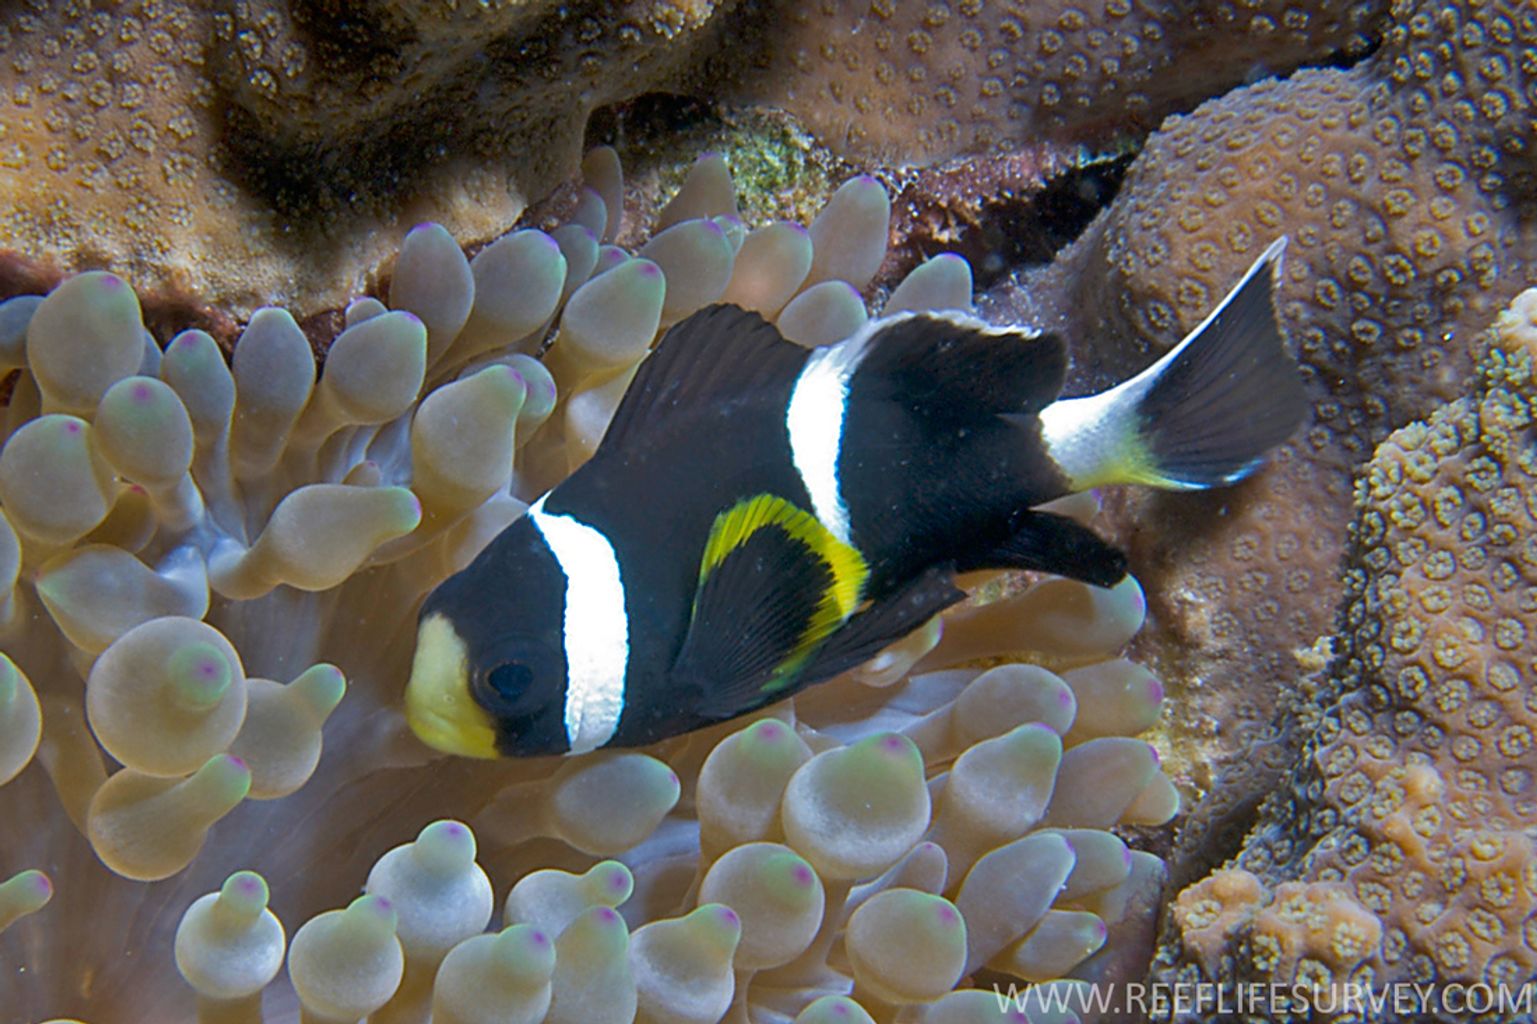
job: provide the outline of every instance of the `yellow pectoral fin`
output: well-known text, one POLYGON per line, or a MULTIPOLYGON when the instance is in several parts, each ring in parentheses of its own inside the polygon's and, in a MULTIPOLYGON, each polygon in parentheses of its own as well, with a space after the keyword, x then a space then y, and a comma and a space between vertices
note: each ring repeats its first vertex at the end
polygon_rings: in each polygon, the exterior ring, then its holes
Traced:
POLYGON ((440 614, 431 614, 422 620, 410 679, 406 691, 407 719, 414 733, 426 744, 447 753, 476 758, 495 758, 500 756, 496 743, 495 723, 491 716, 475 702, 470 692, 468 658, 464 643, 448 619, 440 614))
POLYGON ((776 495, 761 494, 734 504, 715 518, 702 557, 691 625, 678 663, 687 673, 711 680, 720 687, 713 695, 724 714, 762 701, 763 695, 789 689, 818 646, 853 614, 861 600, 870 569, 859 551, 836 537, 811 514, 776 495))
POLYGON ((704 581, 726 556, 766 527, 776 527, 816 556, 830 571, 833 583, 827 595, 831 611, 840 621, 852 613, 859 603, 870 570, 859 551, 838 539, 812 515, 783 498, 772 494, 761 494, 737 503, 716 518, 706 545, 700 571, 700 583, 704 581))

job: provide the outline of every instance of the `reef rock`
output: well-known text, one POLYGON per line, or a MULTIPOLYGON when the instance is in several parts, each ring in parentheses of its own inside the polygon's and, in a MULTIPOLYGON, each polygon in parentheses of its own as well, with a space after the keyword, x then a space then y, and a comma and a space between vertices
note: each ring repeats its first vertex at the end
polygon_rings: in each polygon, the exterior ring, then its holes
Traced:
POLYGON ((1053 266, 994 296, 993 315, 1029 315, 1093 344, 1076 363, 1077 386, 1089 391, 1121 378, 1195 325, 1261 249, 1279 235, 1289 236, 1279 303, 1284 326, 1297 347, 1313 399, 1313 419, 1264 473, 1233 491, 1190 497, 1124 493, 1109 502, 1134 565, 1148 575, 1154 623, 1140 652, 1172 679, 1192 681, 1190 737, 1208 753, 1244 751, 1192 838, 1219 839, 1226 816, 1242 823, 1288 755, 1270 729, 1278 686, 1299 672, 1298 655, 1331 629, 1340 596, 1337 567, 1350 514, 1350 473, 1389 431, 1464 393, 1473 364, 1469 342, 1537 271, 1537 236, 1523 212, 1532 197, 1537 13, 1523 3, 1394 2, 1381 48, 1351 69, 1313 69, 1247 86, 1171 120, 1149 138, 1113 204, 1053 266))
MULTIPOLYGON (((1392 434, 1376 451, 1359 482, 1345 578, 1346 606, 1333 663, 1298 724, 1310 733, 1301 762, 1266 805, 1232 870, 1220 871, 1180 894, 1160 964, 1165 978, 1333 986, 1355 983, 1380 992, 1405 981, 1436 987, 1436 999, 1459 997, 1454 984, 1506 986, 1506 999, 1517 999, 1537 964, 1537 851, 1528 826, 1537 810, 1533 662, 1537 650, 1537 395, 1537 290, 1528 290, 1500 318, 1479 362, 1475 392, 1392 434)), ((1474 1016, 1432 999, 1427 1015, 1462 1021, 1474 1016)))
POLYGON ((1227 3, 1202 3, 1193 18, 1183 5, 1108 0, 1098 12, 1062 3, 803 4, 779 0, 631 0, 618 4, 491 3, 290 3, 272 0, 216 5, 156 0, 106 6, 26 0, 0 16, 0 246, 59 272, 108 268, 155 296, 190 296, 238 318, 269 302, 292 306, 302 319, 359 293, 409 224, 434 219, 467 243, 493 238, 577 166, 589 116, 599 108, 657 91, 788 108, 841 154, 902 164, 1027 145, 1051 158, 1028 161, 1047 169, 1069 163, 1082 146, 1102 148, 1142 133, 1160 117, 1234 85, 1246 77, 1365 48, 1380 0, 1299 4, 1268 0, 1238 18, 1227 3))

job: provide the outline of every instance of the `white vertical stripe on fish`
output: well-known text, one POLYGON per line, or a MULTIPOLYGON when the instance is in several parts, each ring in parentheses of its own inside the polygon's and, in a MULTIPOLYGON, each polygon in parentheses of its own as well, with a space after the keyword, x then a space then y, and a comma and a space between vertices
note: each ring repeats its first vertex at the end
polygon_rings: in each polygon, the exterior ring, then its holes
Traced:
POLYGON ((841 492, 838 471, 851 378, 865 354, 872 329, 879 321, 870 323, 842 342, 813 351, 796 380, 786 412, 786 426, 793 464, 812 502, 812 510, 821 524, 840 541, 852 547, 850 513, 841 492))
POLYGON ((570 516, 545 513, 542 496, 528 511, 529 518, 548 545, 566 578, 563 629, 564 652, 567 664, 567 684, 564 723, 572 755, 596 749, 613 737, 623 711, 626 673, 629 654, 628 619, 620 567, 613 545, 601 531, 570 516))

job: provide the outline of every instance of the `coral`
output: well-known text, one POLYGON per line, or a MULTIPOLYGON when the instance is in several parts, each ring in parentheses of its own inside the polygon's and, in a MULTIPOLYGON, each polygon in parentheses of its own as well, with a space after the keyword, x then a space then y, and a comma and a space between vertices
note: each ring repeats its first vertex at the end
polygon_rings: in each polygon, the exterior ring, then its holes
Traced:
MULTIPOLYGON (((1304 368, 1313 404, 1313 420, 1260 477, 1235 490, 1188 498, 1129 493, 1106 499, 1123 541, 1153 595, 1156 622, 1136 652, 1169 680, 1193 680, 1188 736, 1192 784, 1213 785, 1203 762, 1226 760, 1238 776, 1203 814, 1207 822, 1242 821, 1289 756, 1271 729, 1277 684, 1297 674, 1297 653, 1331 630, 1339 593, 1337 567, 1350 514, 1350 475, 1389 431, 1463 393, 1472 365, 1468 344, 1498 307, 1537 274, 1537 240, 1523 214, 1531 195, 1533 74, 1537 72, 1537 21, 1526 4, 1400 1, 1392 4, 1381 47, 1352 68, 1308 70, 1244 87, 1170 121, 1150 136, 1111 207, 1049 271, 1026 278, 1030 294, 1004 289, 1074 337, 1095 338, 1094 359, 1078 360, 1074 387, 1093 388, 1121 377, 1197 323, 1258 251, 1278 235, 1289 235, 1278 308, 1304 368)), ((1192 833, 1219 848, 1227 830, 1197 825, 1192 833)))
POLYGON ((5 236, 24 256, 69 267, 106 267, 138 281, 142 290, 194 293, 240 315, 269 302, 287 302, 311 313, 358 291, 411 219, 437 218, 461 237, 490 238, 576 166, 588 114, 596 107, 676 81, 708 34, 714 4, 638 1, 570 17, 560 4, 477 5, 463 10, 409 4, 346 8, 266 2, 218 8, 170 0, 106 7, 36 1, 10 9, 0 27, 0 192, 6 196, 5 236))
POLYGON ((1474 392, 1391 434, 1378 448, 1359 482, 1345 579, 1346 603, 1332 668, 1302 723, 1310 730, 1303 760, 1270 801, 1232 869, 1182 892, 1164 968, 1178 974, 1195 971, 1230 984, 1247 979, 1328 985, 1351 979, 1380 988, 1395 983, 1521 985, 1537 967, 1531 939, 1537 907, 1537 850, 1529 833, 1533 804, 1533 692, 1527 678, 1534 653, 1530 627, 1537 585, 1533 544, 1537 387, 1537 291, 1528 290, 1502 315, 1481 350, 1474 392))
POLYGON ((1382 5, 1370 2, 1322 3, 1303 8, 1271 1, 1246 5, 1242 13, 1220 3, 1164 4, 1040 2, 987 4, 964 0, 909 5, 879 0, 870 4, 797 5, 788 11, 766 10, 763 15, 783 22, 766 39, 763 55, 742 76, 738 95, 783 105, 837 149, 879 159, 920 163, 1005 148, 1071 149, 1074 145, 1105 146, 1119 134, 1151 129, 1170 110, 1237 85, 1257 67, 1280 71, 1337 51, 1361 52, 1382 5))
POLYGON ((492 238, 575 168, 588 118, 598 108, 660 90, 790 109, 839 152, 912 163, 1024 144, 1041 153, 1043 165, 1070 164, 1082 145, 1103 147, 1152 127, 1162 115, 1241 82, 1255 65, 1278 70, 1367 46, 1380 2, 1324 0, 1301 6, 1268 0, 1238 14, 1226 5, 1108 2, 1097 9, 1061 3, 804 4, 647 0, 579 8, 553 3, 315 5, 264 1, 217 7, 165 0, 107 8, 28 0, 0 21, 0 193, 6 196, 5 236, 25 259, 71 270, 108 268, 177 305, 199 300, 241 318, 264 303, 288 303, 307 317, 356 293, 389 255, 390 240, 413 221, 435 218, 460 239, 492 238), (1228 44, 1204 45, 1217 32, 1228 44))
MULTIPOLYGON (((465 563, 535 495, 589 457, 629 379, 665 324, 728 291, 787 313, 800 296, 868 280, 884 254, 890 200, 874 180, 856 177, 838 190, 811 228, 741 225, 717 160, 703 159, 642 257, 611 243, 622 176, 610 150, 589 156, 585 222, 511 234, 468 258, 439 225, 407 233, 387 296, 349 304, 321 374, 298 321, 277 307, 253 313, 226 364, 213 337, 197 328, 154 338, 126 281, 101 271, 69 278, 47 295, 0 303, 20 369, 0 451, 0 554, 8 586, 0 739, 9 780, 0 789, 0 817, 33 823, 0 848, 0 870, 23 872, 0 888, 0 957, 22 967, 5 1004, 30 1019, 66 1011, 87 1020, 303 1019, 629 1021, 870 1014, 885 1019, 914 1001, 963 1020, 982 1004, 947 992, 988 970, 1036 980, 1147 959, 1153 908, 1139 895, 1162 881, 1163 863, 1109 831, 1167 824, 1180 802, 1143 732, 1158 718, 1162 688, 1119 651, 1140 627, 1146 604, 1134 579, 1106 592, 1059 578, 982 586, 986 598, 958 607, 857 671, 758 716, 639 751, 602 751, 575 759, 482 763, 436 758, 404 728, 400 693, 410 665, 410 620, 424 592, 465 563), (913 975, 901 965, 930 950, 931 970, 913 975), (123 964, 124 935, 141 954, 123 964)), ((956 257, 935 257, 893 291, 900 307, 968 306, 970 273, 956 257)))

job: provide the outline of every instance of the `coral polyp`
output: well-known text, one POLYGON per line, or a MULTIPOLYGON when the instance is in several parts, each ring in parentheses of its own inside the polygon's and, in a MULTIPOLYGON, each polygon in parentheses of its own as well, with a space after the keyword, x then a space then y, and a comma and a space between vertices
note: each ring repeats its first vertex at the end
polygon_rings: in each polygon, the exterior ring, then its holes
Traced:
MULTIPOLYGON (((960 606, 855 672, 746 719, 648 748, 555 759, 477 763, 437 757, 406 730, 401 706, 417 606, 424 595, 592 452, 638 364, 669 324, 723 295, 754 306, 806 344, 836 340, 868 315, 861 293, 885 253, 890 200, 873 178, 854 178, 811 225, 741 226, 720 161, 702 160, 637 253, 614 247, 618 163, 600 151, 577 221, 550 233, 518 230, 468 258, 442 227, 424 224, 405 236, 386 297, 354 300, 321 368, 296 320, 280 308, 255 312, 228 360, 201 330, 154 338, 126 281, 94 272, 0 307, 25 342, 0 454, 0 532, 12 582, 0 642, 0 819, 18 823, 0 849, 0 959, 7 963, 5 1012, 29 1020, 67 1013, 95 1024, 147 1020, 358 1020, 681 1021, 885 1018, 928 1002, 939 1019, 971 1019, 963 988, 991 975, 1039 982, 1120 959, 1144 960, 1162 864, 1110 830, 1169 821, 1179 799, 1142 732, 1158 718, 1162 688, 1119 653, 1146 609, 1135 580, 1106 591, 1056 578, 1008 588, 1004 599, 960 606)), ((971 280, 964 260, 940 255, 896 287, 888 308, 967 307, 971 280)))

